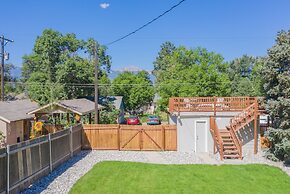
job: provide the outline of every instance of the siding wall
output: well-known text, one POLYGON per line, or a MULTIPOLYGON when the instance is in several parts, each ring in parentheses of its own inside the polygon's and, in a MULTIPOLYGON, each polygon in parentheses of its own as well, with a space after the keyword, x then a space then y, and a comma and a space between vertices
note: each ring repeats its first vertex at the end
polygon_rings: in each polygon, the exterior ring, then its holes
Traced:
POLYGON ((7 136, 7 126, 6 122, 5 122, 1 120, 0 121, 0 131, 5 135, 3 136, 7 136))
POLYGON ((22 120, 20 121, 18 121, 12 122, 8 124, 6 125, 8 125, 7 132, 7 144, 13 144, 17 143, 17 137, 20 137, 20 141, 23 141, 23 137, 24 133, 23 135, 24 121, 22 120))
MULTIPOLYGON (((209 112, 185 112, 180 114, 180 116, 174 115, 169 117, 169 124, 177 124, 177 151, 184 152, 191 152, 195 151, 195 125, 196 121, 207 121, 207 145, 209 154, 214 152, 214 147, 213 149, 214 143, 213 138, 210 132, 209 120, 210 116, 213 116, 213 113, 209 112)), ((241 141, 243 145, 243 153, 247 154, 253 153, 254 147, 254 138, 253 123, 252 125, 246 127, 238 134, 241 141)), ((219 129, 225 129, 229 123, 231 118, 232 118, 240 112, 221 112, 216 114, 216 121, 219 129)), ((258 132, 259 135, 259 129, 258 132)))

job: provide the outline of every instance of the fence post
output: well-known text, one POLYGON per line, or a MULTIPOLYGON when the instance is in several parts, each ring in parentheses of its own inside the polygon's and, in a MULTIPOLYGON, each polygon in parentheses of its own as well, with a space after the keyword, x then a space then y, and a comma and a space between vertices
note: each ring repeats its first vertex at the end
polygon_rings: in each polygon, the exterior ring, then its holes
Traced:
POLYGON ((50 172, 52 172, 52 148, 51 137, 51 133, 48 134, 49 146, 49 160, 50 172))
POLYGON ((166 136, 165 131, 166 133, 165 128, 165 126, 162 126, 163 140, 163 151, 165 151, 166 147, 166 136))
POLYGON ((69 137, 70 151, 70 156, 73 157, 73 139, 72 126, 70 126, 69 137))
POLYGON ((9 194, 10 192, 10 181, 9 183, 10 176, 9 178, 10 174, 10 145, 7 145, 6 151, 7 155, 7 183, 6 188, 7 186, 6 191, 6 193, 9 194))
POLYGON ((121 132, 120 134, 120 132, 121 128, 120 130, 121 126, 119 123, 117 131, 117 136, 118 140, 117 138, 118 144, 118 149, 120 152, 120 145, 121 147, 120 142, 121 144, 120 139, 121 132))

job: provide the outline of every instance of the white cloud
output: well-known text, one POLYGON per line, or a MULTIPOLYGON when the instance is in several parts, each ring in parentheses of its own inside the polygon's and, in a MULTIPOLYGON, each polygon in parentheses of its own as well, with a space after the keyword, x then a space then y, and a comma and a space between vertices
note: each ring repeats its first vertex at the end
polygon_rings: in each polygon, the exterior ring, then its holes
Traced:
POLYGON ((111 5, 108 3, 101 3, 100 6, 102 9, 106 9, 111 5))

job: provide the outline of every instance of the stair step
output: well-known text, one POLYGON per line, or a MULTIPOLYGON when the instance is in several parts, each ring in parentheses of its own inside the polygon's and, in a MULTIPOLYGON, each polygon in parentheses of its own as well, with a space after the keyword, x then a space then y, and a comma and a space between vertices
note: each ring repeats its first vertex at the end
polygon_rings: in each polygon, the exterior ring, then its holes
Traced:
POLYGON ((228 145, 229 146, 234 145, 234 142, 225 142, 223 143, 225 147, 226 146, 228 145))
POLYGON ((226 142, 233 142, 233 140, 231 139, 223 139, 224 144, 226 142))
POLYGON ((238 151, 236 150, 224 150, 224 154, 227 155, 233 155, 234 153, 234 155, 238 154, 238 151))
POLYGON ((237 154, 233 155, 229 154, 226 154, 225 153, 224 158, 239 158, 239 155, 237 154))
POLYGON ((225 151, 226 150, 237 149, 235 146, 224 146, 225 151))

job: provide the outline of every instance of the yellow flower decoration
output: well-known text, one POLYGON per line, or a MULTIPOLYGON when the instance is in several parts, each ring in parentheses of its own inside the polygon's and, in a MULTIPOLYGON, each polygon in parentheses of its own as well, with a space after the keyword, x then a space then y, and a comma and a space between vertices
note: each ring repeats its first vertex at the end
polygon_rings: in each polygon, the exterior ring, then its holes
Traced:
POLYGON ((81 120, 81 116, 77 114, 75 116, 76 121, 79 122, 81 120))
POLYGON ((36 122, 34 126, 34 128, 37 132, 42 131, 43 125, 43 123, 41 122, 36 122))

